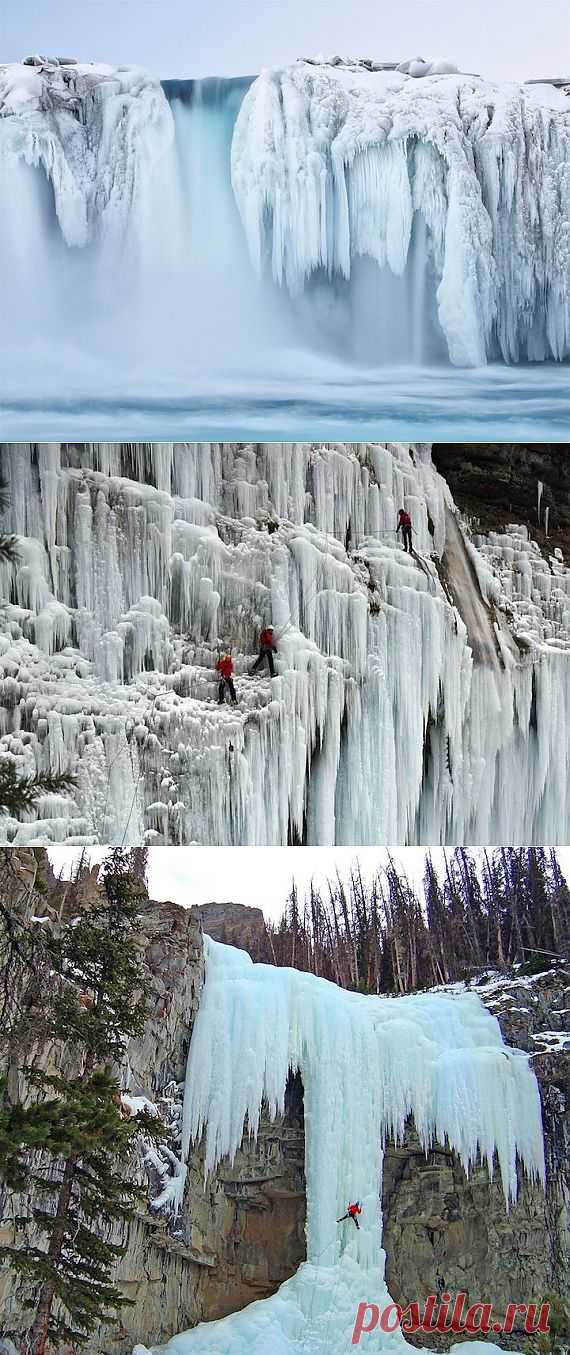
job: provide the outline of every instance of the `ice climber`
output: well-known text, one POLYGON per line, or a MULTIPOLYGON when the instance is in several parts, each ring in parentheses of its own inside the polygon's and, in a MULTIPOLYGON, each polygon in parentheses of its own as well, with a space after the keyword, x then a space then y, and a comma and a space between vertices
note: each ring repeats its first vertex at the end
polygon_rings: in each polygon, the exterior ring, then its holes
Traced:
POLYGON ((358 1230, 360 1226, 358 1220, 358 1216, 363 1212, 359 1202, 349 1204, 346 1214, 336 1221, 339 1223, 351 1218, 358 1230))
POLYGON ((265 661, 267 661, 271 678, 276 676, 274 660, 274 656, 277 652, 277 647, 274 629, 271 625, 261 630, 260 639, 260 650, 258 658, 250 670, 250 675, 257 673, 263 666, 265 661))
POLYGON ((411 554, 413 550, 412 543, 412 523, 410 515, 404 509, 400 509, 398 517, 398 521, 397 532, 402 531, 403 542, 404 550, 411 554))
POLYGON ((233 673, 234 667, 232 658, 229 654, 225 654, 218 659, 216 666, 216 670, 220 676, 218 691, 218 704, 224 704, 226 696, 226 692, 229 694, 232 705, 237 705, 237 697, 235 687, 233 680, 233 673))

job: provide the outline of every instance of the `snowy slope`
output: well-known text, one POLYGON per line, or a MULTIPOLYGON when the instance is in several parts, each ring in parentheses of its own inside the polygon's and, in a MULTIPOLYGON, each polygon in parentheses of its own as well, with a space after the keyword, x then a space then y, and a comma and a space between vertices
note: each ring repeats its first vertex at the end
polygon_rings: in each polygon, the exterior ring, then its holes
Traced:
POLYGON ((263 71, 246 95, 237 120, 233 143, 232 179, 253 262, 259 272, 269 260, 274 277, 296 295, 318 270, 329 278, 349 279, 363 255, 393 274, 402 275, 409 266, 415 229, 415 304, 419 307, 428 276, 437 290, 437 315, 454 365, 478 365, 495 354, 510 362, 570 355, 570 106, 564 91, 545 86, 498 85, 468 74, 429 74, 418 80, 400 71, 369 71, 360 64, 320 65, 300 61, 287 69, 263 71))
MULTIPOLYGON (((239 1313, 174 1337, 163 1349, 170 1355, 243 1355, 243 1351, 288 1355, 349 1349, 358 1304, 364 1301, 386 1306, 390 1301, 384 1278, 381 1209, 382 1145, 390 1133, 399 1141, 410 1113, 426 1150, 436 1137, 456 1150, 467 1172, 480 1157, 492 1170, 496 1152, 507 1206, 517 1193, 517 1158, 531 1178, 545 1180, 539 1090, 527 1056, 504 1046, 498 1023, 474 994, 421 994, 393 1000, 346 993, 326 981, 297 971, 254 965, 246 953, 206 940, 206 982, 190 1045, 184 1108, 183 1152, 206 1130, 206 1170, 238 1149, 246 1122, 255 1136, 263 1098, 273 1114, 282 1110, 289 1069, 299 1070, 303 1081, 306 1131, 307 1263, 270 1299, 255 1303, 239 1313), (360 1229, 335 1223, 355 1198, 364 1206, 360 1229)), ((375 1332, 364 1338, 368 1351, 407 1349, 400 1329, 388 1336, 375 1332)))
POLYGON ((336 445, 100 444, 86 447, 53 445, 4 447, 12 502, 5 526, 19 534, 20 566, 0 565, 0 747, 24 769, 70 769, 79 779, 73 802, 46 796, 33 822, 0 821, 8 840, 139 842, 283 843, 304 838, 312 843, 567 842, 570 830, 570 572, 559 559, 545 560, 522 528, 509 527, 507 535, 469 540, 425 445, 336 445), (260 627, 271 620, 279 633, 278 677, 248 676, 260 627), (217 708, 216 657, 230 646, 235 661, 238 708, 217 708), (404 502, 413 518, 417 559, 404 555, 395 536, 397 510, 404 502))

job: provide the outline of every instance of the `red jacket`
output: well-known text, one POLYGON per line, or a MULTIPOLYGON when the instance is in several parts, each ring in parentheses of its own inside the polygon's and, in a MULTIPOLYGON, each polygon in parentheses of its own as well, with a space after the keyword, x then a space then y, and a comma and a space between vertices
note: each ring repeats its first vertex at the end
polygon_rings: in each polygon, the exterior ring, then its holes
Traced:
POLYGON ((274 631, 267 628, 265 628, 261 631, 260 638, 260 644, 261 648, 276 649, 275 636, 274 631))
POLYGON ((231 678, 233 671, 233 660, 228 654, 219 659, 216 665, 216 670, 221 674, 223 678, 227 679, 231 678))
POLYGON ((401 512, 399 515, 399 526, 406 527, 411 527, 412 524, 410 515, 406 512, 401 512))
POLYGON ((354 1217, 355 1215, 359 1215, 363 1212, 359 1204, 352 1204, 348 1206, 348 1212, 351 1217, 354 1217))

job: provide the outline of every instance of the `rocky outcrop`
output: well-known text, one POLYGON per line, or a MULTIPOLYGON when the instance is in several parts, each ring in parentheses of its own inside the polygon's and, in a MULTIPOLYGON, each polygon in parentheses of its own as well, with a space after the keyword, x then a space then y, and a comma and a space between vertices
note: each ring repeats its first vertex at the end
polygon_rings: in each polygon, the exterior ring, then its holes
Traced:
POLYGON ((514 522, 524 524, 546 554, 557 546, 562 549, 566 558, 570 556, 570 450, 567 445, 536 444, 527 446, 516 444, 450 444, 434 444, 432 451, 434 464, 447 481, 457 506, 478 524, 482 532, 503 531, 506 525, 514 522), (547 507, 548 513, 548 538, 545 531, 547 507), (539 506, 539 484, 543 485, 539 506))
POLYGON ((193 908, 194 914, 200 918, 203 931, 213 939, 248 951, 257 959, 267 946, 267 931, 263 912, 259 908, 227 902, 210 902, 193 908))

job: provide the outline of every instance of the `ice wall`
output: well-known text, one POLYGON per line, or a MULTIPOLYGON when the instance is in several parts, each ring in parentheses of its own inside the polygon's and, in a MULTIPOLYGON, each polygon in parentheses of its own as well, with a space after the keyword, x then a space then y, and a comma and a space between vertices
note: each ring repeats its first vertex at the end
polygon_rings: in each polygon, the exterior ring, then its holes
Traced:
MULTIPOLYGON (((300 62, 284 70, 263 72, 246 95, 236 123, 232 160, 233 183, 253 262, 259 272, 268 263, 276 279, 298 294, 313 275, 350 280, 366 257, 385 274, 404 275, 414 243, 416 260, 414 291, 417 305, 430 277, 437 296, 437 315, 454 365, 477 365, 498 354, 509 362, 566 357, 570 352, 570 302, 568 189, 570 185, 570 111, 563 91, 540 86, 496 85, 475 76, 442 73, 418 80, 398 71, 369 71, 358 64, 322 65, 300 62)), ((378 286, 377 298, 392 322, 388 293, 378 286)))
MULTIPOLYGON (((388 1134, 401 1140, 407 1118, 412 1114, 426 1152, 436 1138, 458 1152, 467 1173, 478 1159, 500 1170, 507 1208, 517 1191, 517 1162, 532 1178, 544 1181, 544 1160, 539 1092, 527 1055, 504 1047, 498 1023, 473 993, 414 995, 393 1000, 346 993, 327 981, 300 972, 253 964, 247 954, 206 939, 206 981, 190 1045, 184 1106, 183 1154, 206 1132, 206 1172, 238 1149, 245 1129, 256 1136, 263 1099, 273 1114, 282 1112, 289 1070, 300 1071, 304 1090, 307 1202, 307 1261, 273 1298, 252 1304, 242 1312, 174 1337, 163 1349, 170 1355, 243 1355, 245 1349, 259 1355, 270 1349, 278 1355, 349 1349, 358 1303, 371 1301, 383 1307, 391 1301, 385 1284, 381 1210, 382 1148, 388 1134), (359 1200, 363 1208, 360 1232, 351 1224, 336 1224, 351 1200, 359 1200)), ((400 1330, 388 1337, 377 1332, 363 1338, 369 1351, 408 1348, 400 1330)))
POLYGON ((427 447, 402 445, 166 444, 3 445, 2 474, 8 478, 12 501, 4 525, 19 535, 18 566, 0 565, 0 747, 23 770, 70 770, 79 782, 71 802, 45 797, 31 822, 0 821, 8 840, 261 843, 567 842, 570 829, 570 573, 560 558, 545 559, 521 527, 489 538, 467 538, 427 447), (278 677, 248 676, 261 626, 272 620, 279 638, 278 677), (216 658, 232 648, 239 707, 217 707, 216 658), (405 555, 395 535, 397 509, 405 503, 413 516, 416 558, 405 555))
POLYGON ((61 366, 65 364, 67 390, 77 395, 187 395, 200 373, 260 375, 298 368, 299 353, 313 352, 317 380, 324 355, 371 366, 450 361, 468 366, 501 356, 509 362, 567 357, 570 350, 569 218, 570 112, 564 91, 544 86, 497 85, 452 71, 448 63, 406 63, 393 71, 371 70, 363 63, 299 63, 250 81, 157 81, 141 70, 38 58, 38 65, 0 65, 0 182, 4 204, 0 225, 0 283, 12 321, 1 364, 4 398, 59 397, 61 366))

